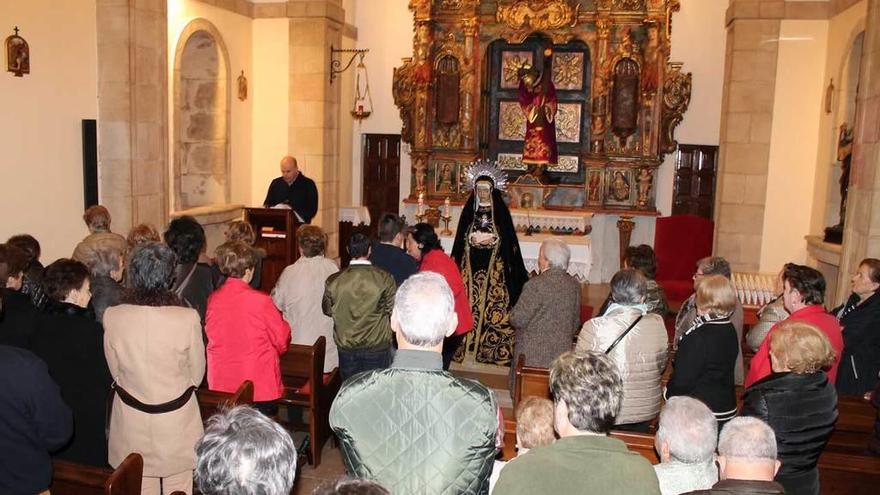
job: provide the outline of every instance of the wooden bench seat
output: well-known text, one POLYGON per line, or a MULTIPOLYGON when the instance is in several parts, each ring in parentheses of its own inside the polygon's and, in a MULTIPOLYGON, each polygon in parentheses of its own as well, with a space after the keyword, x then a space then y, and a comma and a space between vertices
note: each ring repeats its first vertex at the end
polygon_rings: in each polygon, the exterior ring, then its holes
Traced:
POLYGON ((326 344, 326 338, 321 335, 312 346, 291 344, 287 352, 281 358, 280 364, 282 381, 284 385, 283 396, 278 400, 279 407, 288 408, 288 421, 282 422, 288 429, 308 431, 309 435, 309 463, 316 467, 321 463, 321 450, 324 444, 332 435, 329 423, 329 410, 342 382, 338 368, 327 374, 323 373, 326 344), (308 415, 308 423, 291 419, 291 408, 302 407, 308 415))
POLYGON ((140 454, 132 453, 126 457, 116 470, 86 465, 60 460, 53 461, 53 476, 50 490, 53 495, 140 495, 143 472, 143 460, 140 454))
POLYGON ((208 389, 204 387, 199 389, 196 394, 198 400, 202 421, 205 422, 212 416, 221 409, 225 407, 230 408, 240 405, 248 405, 253 404, 254 386, 253 382, 249 380, 244 380, 235 393, 229 393, 214 391, 208 389))

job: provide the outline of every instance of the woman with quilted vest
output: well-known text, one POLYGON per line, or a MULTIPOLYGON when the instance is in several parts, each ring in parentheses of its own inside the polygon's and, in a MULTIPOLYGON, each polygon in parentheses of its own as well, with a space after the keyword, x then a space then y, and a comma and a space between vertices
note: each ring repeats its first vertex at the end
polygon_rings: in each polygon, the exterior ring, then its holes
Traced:
POLYGON ((596 351, 609 355, 617 366, 623 382, 623 398, 620 410, 616 418, 616 428, 648 432, 649 423, 659 414, 661 398, 661 376, 667 361, 668 338, 661 316, 649 312, 645 302, 648 281, 640 271, 633 269, 625 269, 616 273, 611 281, 611 302, 605 314, 587 321, 579 334, 576 351, 596 351))
POLYGON ((833 362, 836 353, 826 335, 813 325, 802 321, 790 320, 780 324, 770 336, 770 355, 773 373, 755 383, 745 391, 742 414, 760 418, 772 427, 776 435, 779 459, 782 465, 776 476, 776 481, 784 485, 786 493, 802 495, 818 495, 820 491, 817 461, 829 439, 838 416, 836 391, 823 370, 833 362))

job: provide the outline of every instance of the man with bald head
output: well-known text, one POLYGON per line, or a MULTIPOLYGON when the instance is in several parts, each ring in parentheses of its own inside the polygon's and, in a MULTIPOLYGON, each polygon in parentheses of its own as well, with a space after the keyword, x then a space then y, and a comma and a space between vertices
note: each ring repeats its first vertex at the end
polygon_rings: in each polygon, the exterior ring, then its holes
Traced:
POLYGON ((285 205, 293 210, 298 220, 308 224, 317 212, 318 198, 318 193, 314 182, 299 171, 296 159, 291 156, 286 156, 281 160, 280 167, 282 176, 275 179, 270 184, 264 204, 265 207, 276 207, 285 205))

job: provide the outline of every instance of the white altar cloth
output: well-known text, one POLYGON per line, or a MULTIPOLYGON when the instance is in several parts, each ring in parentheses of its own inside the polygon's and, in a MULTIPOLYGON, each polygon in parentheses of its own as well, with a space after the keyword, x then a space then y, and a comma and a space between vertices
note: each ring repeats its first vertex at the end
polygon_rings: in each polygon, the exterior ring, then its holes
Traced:
MULTIPOLYGON (((537 262, 540 245, 544 240, 553 237, 567 243, 571 252, 571 257, 567 272, 575 277, 582 283, 587 283, 592 265, 591 241, 590 236, 574 236, 570 235, 554 236, 547 234, 536 234, 529 237, 522 233, 518 233, 518 237, 523 259, 526 269, 530 272, 538 272, 537 262)), ((454 236, 441 236, 440 239, 444 250, 447 254, 451 254, 454 242, 454 236)))

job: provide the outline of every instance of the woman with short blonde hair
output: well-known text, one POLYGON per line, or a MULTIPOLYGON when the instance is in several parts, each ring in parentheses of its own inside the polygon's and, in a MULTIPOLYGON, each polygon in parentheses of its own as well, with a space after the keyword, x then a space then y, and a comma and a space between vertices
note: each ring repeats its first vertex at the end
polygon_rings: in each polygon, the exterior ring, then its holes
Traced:
POLYGON ((743 399, 743 414, 760 418, 772 427, 776 435, 778 455, 782 465, 775 479, 784 486, 786 493, 818 495, 820 490, 817 462, 833 430, 837 417, 837 394, 823 368, 828 368, 834 361, 836 353, 825 333, 812 324, 797 320, 786 320, 778 325, 769 337, 770 357, 773 373, 757 381, 746 390, 743 399))
POLYGON ((701 400, 711 409, 719 423, 719 429, 736 415, 735 368, 739 351, 739 344, 735 328, 730 319, 736 305, 736 295, 730 281, 722 275, 705 275, 697 281, 695 298, 697 316, 689 328, 680 338, 674 364, 674 369, 667 386, 665 397, 688 396, 701 400))
POLYGON ((549 399, 529 396, 520 403, 516 409, 517 426, 516 431, 518 452, 521 454, 526 452, 530 449, 548 445, 556 439, 554 428, 554 405, 549 399))

